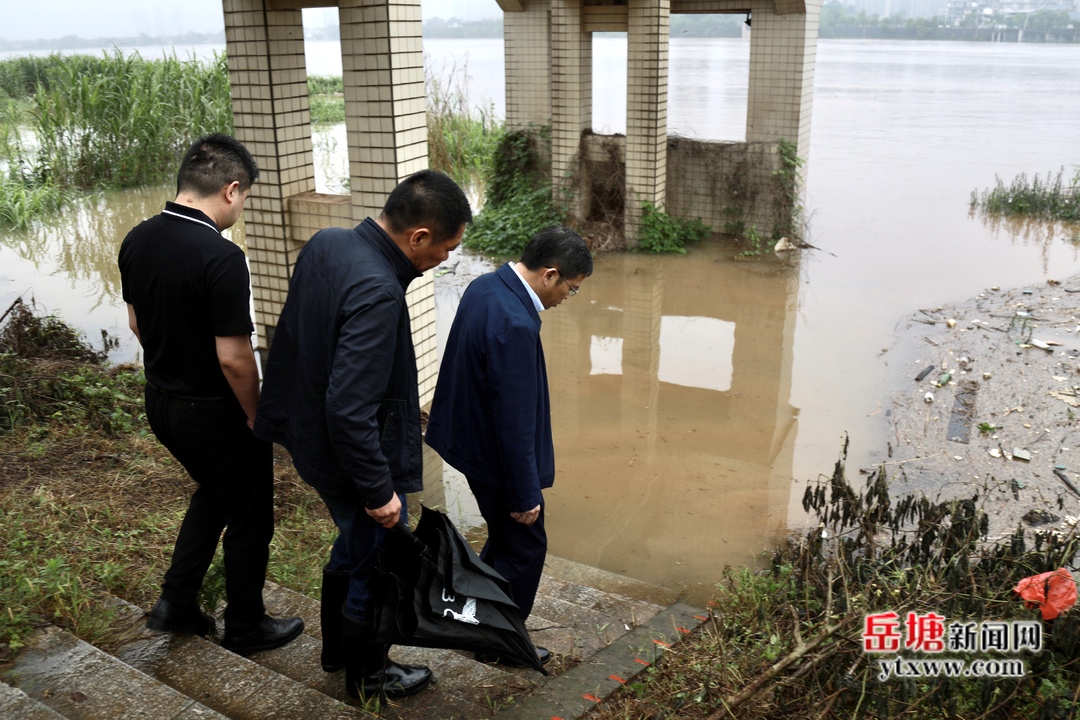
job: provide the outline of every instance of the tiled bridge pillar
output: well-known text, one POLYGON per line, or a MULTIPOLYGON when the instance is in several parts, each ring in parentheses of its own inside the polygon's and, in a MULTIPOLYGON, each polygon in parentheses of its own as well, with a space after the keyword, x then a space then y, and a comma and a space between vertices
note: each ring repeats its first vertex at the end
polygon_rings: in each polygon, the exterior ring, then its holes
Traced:
MULTIPOLYGON (((245 212, 245 232, 251 264, 258 347, 268 349, 284 301, 295 255, 316 230, 331 226, 352 227, 368 216, 376 217, 390 191, 405 177, 427 167, 426 105, 419 0, 223 0, 236 136, 250 148, 262 172, 245 212), (335 196, 316 193, 303 39, 302 7, 339 7, 351 196, 335 196)), ((408 297, 420 378, 421 404, 431 401, 437 370, 433 284, 430 271, 411 285, 408 297)))

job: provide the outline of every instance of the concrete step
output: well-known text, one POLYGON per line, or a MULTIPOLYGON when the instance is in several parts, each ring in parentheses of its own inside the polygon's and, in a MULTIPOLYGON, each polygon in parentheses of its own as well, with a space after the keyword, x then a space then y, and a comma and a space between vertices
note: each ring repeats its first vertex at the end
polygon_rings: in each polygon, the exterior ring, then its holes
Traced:
POLYGON ((670 595, 666 590, 557 558, 549 558, 529 627, 535 642, 551 649, 555 657, 548 667, 554 677, 476 662, 471 653, 395 646, 390 655, 399 662, 429 665, 437 678, 431 689, 380 708, 371 703, 365 708, 345 694, 343 671, 328 675, 320 667, 321 639, 318 601, 269 582, 264 593, 268 609, 274 615, 299 615, 305 619, 306 632, 286 647, 243 658, 204 638, 146 631, 145 611, 115 597, 105 603, 114 618, 107 654, 54 627, 41 631, 0 677, 15 686, 0 693, 0 717, 15 720, 62 717, 78 720, 131 718, 256 720, 269 717, 341 720, 373 718, 372 711, 389 720, 469 720, 492 717, 553 717, 548 711, 571 714, 616 686, 610 676, 631 677, 656 650, 653 639, 672 642, 675 624, 692 627, 684 606, 662 609, 670 595))
POLYGON ((115 618, 112 627, 114 655, 127 664, 234 720, 261 720, 272 717, 287 718, 291 720, 361 720, 375 717, 361 708, 352 707, 223 648, 209 640, 191 635, 152 632, 145 628, 146 613, 142 609, 114 597, 109 604, 115 618))
POLYGON ((63 717, 48 707, 30 697, 20 690, 0 681, 0 718, 7 720, 63 720, 63 717))
POLYGON ((557 720, 570 720, 581 717, 660 657, 665 650, 704 622, 703 611, 681 603, 674 603, 584 661, 549 681, 536 691, 497 713, 494 720, 534 720, 538 718, 557 720))
MULTIPOLYGON (((442 720, 487 717, 511 698, 535 690, 540 674, 527 671, 533 678, 509 673, 500 668, 475 662, 470 655, 448 650, 394 646, 391 651, 391 658, 402 663, 428 665, 435 675, 435 683, 428 689, 411 697, 395 700, 381 712, 382 717, 442 720)), ((251 659, 333 698, 350 702, 344 687, 344 672, 326 674, 320 667, 321 632, 318 601, 269 582, 263 592, 268 611, 278 615, 295 614, 305 618, 305 633, 290 645, 275 651, 253 654, 251 659)))
POLYGON ((127 665, 101 650, 54 626, 47 626, 33 634, 26 646, 0 674, 0 679, 69 720, 225 720, 221 714, 127 665))

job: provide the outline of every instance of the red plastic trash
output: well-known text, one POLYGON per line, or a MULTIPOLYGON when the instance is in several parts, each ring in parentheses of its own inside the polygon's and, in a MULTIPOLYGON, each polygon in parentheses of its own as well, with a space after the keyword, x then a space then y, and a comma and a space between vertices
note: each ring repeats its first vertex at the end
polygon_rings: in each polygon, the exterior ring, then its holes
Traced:
POLYGON ((1043 620, 1052 620, 1075 604, 1077 600, 1077 587, 1072 575, 1066 568, 1059 568, 1057 570, 1023 578, 1014 589, 1025 601, 1025 606, 1032 609, 1040 608, 1043 620))

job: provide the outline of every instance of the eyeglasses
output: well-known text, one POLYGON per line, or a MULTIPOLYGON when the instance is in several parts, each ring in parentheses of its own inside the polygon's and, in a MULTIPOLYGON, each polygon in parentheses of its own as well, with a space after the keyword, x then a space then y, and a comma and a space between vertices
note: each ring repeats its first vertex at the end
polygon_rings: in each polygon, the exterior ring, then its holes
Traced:
POLYGON ((549 270, 550 269, 554 269, 559 274, 560 280, 566 282, 566 283, 570 289, 568 297, 573 297, 578 294, 580 288, 571 284, 565 277, 558 268, 547 266, 549 270))

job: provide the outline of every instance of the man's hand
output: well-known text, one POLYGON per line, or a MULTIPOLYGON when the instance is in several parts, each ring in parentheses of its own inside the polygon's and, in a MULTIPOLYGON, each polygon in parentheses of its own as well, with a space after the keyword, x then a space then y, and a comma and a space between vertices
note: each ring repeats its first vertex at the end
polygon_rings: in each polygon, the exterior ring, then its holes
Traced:
POLYGON ((533 524, 538 518, 540 512, 541 506, 539 505, 530 510, 525 512, 510 512, 511 516, 514 520, 527 526, 533 524))
POLYGON ((365 508, 365 511, 379 524, 385 528, 390 529, 397 525, 400 518, 401 502, 396 492, 392 497, 391 501, 381 507, 373 509, 365 508))

